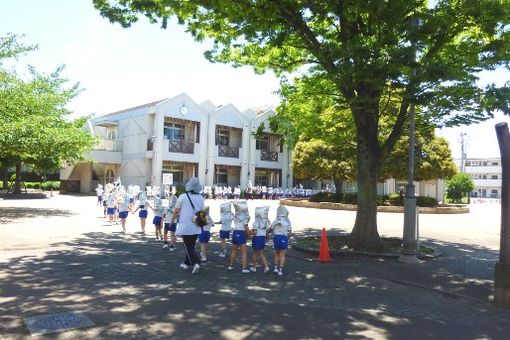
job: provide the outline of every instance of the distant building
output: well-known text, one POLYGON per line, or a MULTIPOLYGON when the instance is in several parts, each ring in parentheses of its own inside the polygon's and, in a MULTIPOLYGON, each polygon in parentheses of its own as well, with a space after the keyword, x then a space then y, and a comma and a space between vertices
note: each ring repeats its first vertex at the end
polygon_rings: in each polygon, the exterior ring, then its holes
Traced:
POLYGON ((501 158, 466 158, 464 166, 465 172, 473 178, 475 188, 471 195, 472 197, 495 198, 501 198, 501 181, 502 177, 501 158))

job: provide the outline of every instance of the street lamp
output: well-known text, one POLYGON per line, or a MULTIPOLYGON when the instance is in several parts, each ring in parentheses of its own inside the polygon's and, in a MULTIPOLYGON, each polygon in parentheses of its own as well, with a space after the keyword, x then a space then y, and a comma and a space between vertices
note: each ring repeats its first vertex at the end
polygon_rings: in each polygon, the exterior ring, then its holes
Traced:
MULTIPOLYGON (((409 137, 408 166, 408 182, 406 186, 404 209, 404 220, 403 243, 402 253, 399 259, 400 261, 405 262, 416 263, 418 260, 416 256, 417 255, 416 224, 416 201, 414 179, 414 161, 415 139, 415 109, 414 98, 410 105, 409 116, 409 122, 410 126, 409 137)), ((416 75, 416 69, 414 65, 416 58, 416 51, 414 48, 414 38, 411 42, 413 49, 413 56, 412 79, 414 79, 416 75)), ((423 22, 419 19, 412 19, 411 26, 414 28, 420 27, 423 22)))

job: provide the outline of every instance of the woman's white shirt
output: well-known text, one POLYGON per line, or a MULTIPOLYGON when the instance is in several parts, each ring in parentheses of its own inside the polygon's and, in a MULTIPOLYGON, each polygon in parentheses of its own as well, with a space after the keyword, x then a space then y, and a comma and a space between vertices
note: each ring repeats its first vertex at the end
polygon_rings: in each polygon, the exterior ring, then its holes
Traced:
POLYGON ((195 235, 200 234, 202 230, 199 226, 192 222, 192 219, 195 213, 196 212, 204 208, 204 199, 201 195, 197 194, 184 193, 179 196, 175 207, 180 209, 179 214, 179 223, 177 227, 176 234, 180 236, 185 235, 195 235), (192 201, 195 209, 192 208, 188 195, 192 201))

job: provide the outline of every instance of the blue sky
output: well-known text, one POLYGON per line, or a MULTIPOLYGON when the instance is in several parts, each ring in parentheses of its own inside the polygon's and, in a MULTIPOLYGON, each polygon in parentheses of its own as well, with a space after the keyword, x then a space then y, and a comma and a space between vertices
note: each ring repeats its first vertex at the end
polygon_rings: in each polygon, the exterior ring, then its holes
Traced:
MULTIPOLYGON (((209 63, 202 55, 208 46, 193 41, 190 35, 184 32, 182 27, 172 23, 167 30, 160 29, 158 25, 150 25, 143 19, 128 29, 123 29, 118 25, 111 24, 94 9, 90 0, 0 0, 0 35, 10 32, 25 35, 24 43, 39 44, 39 49, 20 59, 18 65, 32 64, 40 71, 51 72, 62 63, 66 65, 64 74, 71 82, 79 82, 84 90, 68 107, 79 116, 92 113, 104 114, 153 101, 174 96, 186 91, 198 103, 208 99, 218 105, 232 103, 241 110, 262 105, 277 105, 278 97, 272 93, 278 89, 279 83, 273 74, 255 75, 251 68, 233 68, 227 65, 209 63)), ((499 116, 493 120, 477 125, 439 131, 449 140, 454 157, 460 157, 460 145, 457 141, 461 132, 468 133, 467 157, 498 157, 499 153, 493 124, 503 121, 510 122, 506 117, 499 116)), ((510 80, 509 72, 497 72, 484 76, 484 82, 493 81, 499 83, 510 80)), ((27 68, 18 68, 19 72, 27 68)))

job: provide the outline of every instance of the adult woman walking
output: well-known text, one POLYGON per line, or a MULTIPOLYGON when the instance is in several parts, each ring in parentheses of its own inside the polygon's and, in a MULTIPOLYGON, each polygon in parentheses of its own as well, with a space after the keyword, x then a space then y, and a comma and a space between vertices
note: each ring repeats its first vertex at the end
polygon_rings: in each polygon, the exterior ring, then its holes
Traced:
POLYGON ((186 192, 180 195, 177 201, 170 223, 171 225, 179 215, 179 222, 175 233, 182 238, 185 245, 186 254, 184 262, 179 266, 185 270, 192 266, 192 274, 198 273, 200 266, 200 260, 195 251, 195 246, 198 236, 202 231, 200 227, 192 221, 196 212, 204 208, 204 199, 200 194, 202 188, 197 178, 193 176, 187 183, 185 187, 186 192))

